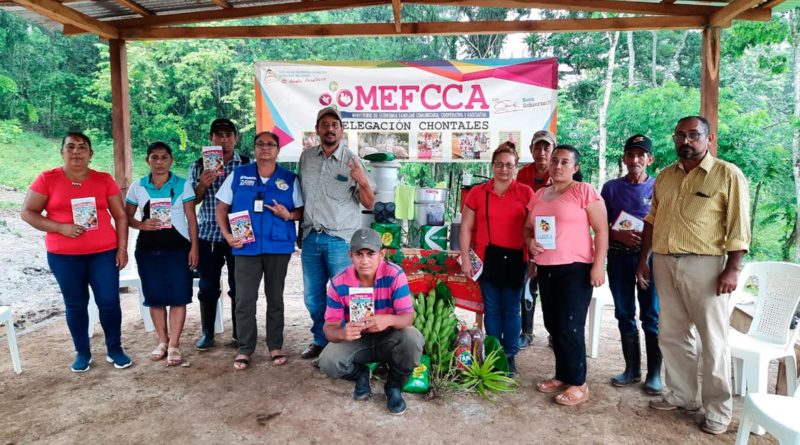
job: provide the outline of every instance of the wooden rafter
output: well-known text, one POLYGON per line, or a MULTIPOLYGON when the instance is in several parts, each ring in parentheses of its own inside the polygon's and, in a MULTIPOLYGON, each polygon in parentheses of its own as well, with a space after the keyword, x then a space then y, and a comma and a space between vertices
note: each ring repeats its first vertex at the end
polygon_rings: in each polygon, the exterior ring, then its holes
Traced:
POLYGON ((779 5, 785 1, 786 0, 769 0, 758 6, 761 8, 766 9, 770 9, 775 7, 779 5))
POLYGON ((114 0, 118 3, 128 9, 142 16, 150 16, 155 15, 153 12, 133 0, 114 0))
POLYGON ((108 39, 117 38, 118 34, 118 29, 107 23, 102 22, 91 17, 76 10, 63 5, 55 0, 14 0, 15 3, 59 23, 73 25, 86 31, 108 39))
POLYGON ((709 21, 710 26, 718 27, 723 26, 729 26, 730 22, 740 14, 751 9, 755 6, 763 2, 763 0, 735 0, 726 6, 716 11, 710 16, 709 21))
POLYGON ((226 0, 212 0, 212 2, 221 8, 225 9, 229 8, 233 8, 233 6, 226 0))
POLYGON ((402 5, 401 0, 392 0, 393 13, 394 17, 395 29, 398 34, 401 30, 401 21, 402 5))
POLYGON ((658 16, 591 19, 512 21, 446 22, 401 23, 401 32, 397 32, 393 23, 352 25, 348 24, 264 26, 202 27, 180 27, 120 30, 120 35, 127 40, 154 40, 211 38, 215 39, 230 38, 288 38, 398 36, 423 35, 447 35, 548 32, 600 32, 618 30, 638 31, 643 30, 703 28, 707 23, 707 16, 664 17, 658 16))
MULTIPOLYGON (((116 27, 129 29, 171 25, 192 24, 213 21, 282 15, 329 10, 393 4, 394 0, 318 0, 284 4, 233 8, 208 11, 169 14, 130 19, 118 20, 107 22, 116 27)), ((676 16, 709 16, 723 8, 711 6, 643 2, 639 1, 605 0, 598 1, 592 0, 540 0, 536 1, 524 0, 404 0, 404 3, 411 3, 435 5, 500 7, 515 8, 521 7, 570 10, 611 12, 637 14, 650 14, 676 16)), ((768 21, 771 17, 771 10, 763 8, 744 10, 736 19, 763 21, 768 21)), ((81 32, 67 26, 63 32, 68 35, 81 32)))

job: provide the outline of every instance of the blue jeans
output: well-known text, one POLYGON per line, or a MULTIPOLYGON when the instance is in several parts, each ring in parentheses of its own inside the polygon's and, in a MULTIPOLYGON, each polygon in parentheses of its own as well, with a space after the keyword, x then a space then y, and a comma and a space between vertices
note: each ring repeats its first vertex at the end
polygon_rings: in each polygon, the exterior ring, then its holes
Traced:
POLYGON ((304 287, 304 302, 312 321, 312 326, 313 344, 324 347, 328 342, 323 332, 324 318, 327 302, 327 285, 330 279, 342 271, 352 263, 348 255, 349 244, 341 238, 332 236, 325 233, 312 231, 303 240, 301 253, 304 287))
POLYGON ((48 263, 59 285, 66 308, 66 319, 76 352, 83 355, 91 355, 88 332, 89 318, 88 314, 89 286, 91 286, 99 312, 99 319, 104 332, 107 351, 121 350, 121 311, 119 297, 119 274, 116 264, 116 249, 104 252, 80 255, 47 254, 48 263))
MULTIPOLYGON (((639 319, 642 325, 642 329, 648 334, 658 335, 659 307, 659 298, 656 290, 652 272, 650 284, 648 289, 642 289, 637 286, 635 275, 639 260, 639 253, 632 253, 613 251, 608 252, 607 270, 609 281, 609 287, 613 295, 615 307, 615 316, 618 321, 618 329, 623 336, 638 332, 636 321, 636 302, 637 296, 639 301, 639 319)), ((652 256, 648 262, 651 272, 652 270, 652 256)))
POLYGON ((484 308, 484 322, 487 335, 491 335, 499 339, 507 356, 514 357, 519 350, 519 339, 521 331, 520 300, 522 296, 523 288, 501 288, 483 280, 479 280, 479 284, 483 298, 484 308))

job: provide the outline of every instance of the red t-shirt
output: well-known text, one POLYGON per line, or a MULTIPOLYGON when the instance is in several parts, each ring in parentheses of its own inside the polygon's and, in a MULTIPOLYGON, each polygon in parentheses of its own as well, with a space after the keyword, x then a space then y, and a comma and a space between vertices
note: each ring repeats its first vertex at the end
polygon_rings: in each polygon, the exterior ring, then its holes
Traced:
POLYGON ((108 209, 108 197, 120 194, 120 189, 110 174, 91 170, 86 180, 78 185, 66 177, 61 166, 53 169, 42 172, 30 186, 30 190, 46 196, 47 200, 45 207, 47 218, 60 223, 74 223, 73 218, 72 200, 81 198, 94 197, 97 211, 97 229, 86 231, 81 235, 75 238, 70 238, 58 233, 46 233, 45 240, 47 251, 52 253, 72 255, 97 253, 115 249, 117 241, 116 232, 111 223, 111 216, 108 209))
POLYGON ((518 171, 516 178, 517 181, 532 188, 534 192, 548 185, 550 181, 549 171, 546 171, 543 177, 539 183, 536 182, 536 175, 535 164, 532 163, 525 166, 518 171))
POLYGON ((465 206, 474 211, 475 215, 472 244, 475 251, 483 260, 486 247, 489 243, 490 237, 487 229, 486 208, 486 193, 489 192, 489 224, 491 228, 491 244, 507 248, 522 249, 527 256, 527 249, 524 249, 524 240, 523 233, 527 212, 527 206, 533 195, 532 188, 513 180, 504 196, 497 195, 493 188, 494 178, 486 183, 473 187, 465 201, 465 206))

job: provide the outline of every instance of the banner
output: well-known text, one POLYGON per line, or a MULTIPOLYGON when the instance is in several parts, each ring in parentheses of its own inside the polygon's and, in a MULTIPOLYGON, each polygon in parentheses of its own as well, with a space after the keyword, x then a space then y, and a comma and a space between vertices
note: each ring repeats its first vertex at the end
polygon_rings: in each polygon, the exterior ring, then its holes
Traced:
POLYGON ((514 142, 523 161, 531 161, 529 145, 534 132, 545 128, 556 133, 557 99, 557 60, 539 59, 391 62, 256 62, 255 67, 256 131, 271 131, 279 136, 281 148, 280 161, 297 161, 302 150, 320 144, 315 129, 316 111, 327 106, 335 106, 342 116, 344 132, 343 141, 361 157, 373 153, 392 153, 399 160, 438 162, 490 160, 492 151, 503 141, 514 142))

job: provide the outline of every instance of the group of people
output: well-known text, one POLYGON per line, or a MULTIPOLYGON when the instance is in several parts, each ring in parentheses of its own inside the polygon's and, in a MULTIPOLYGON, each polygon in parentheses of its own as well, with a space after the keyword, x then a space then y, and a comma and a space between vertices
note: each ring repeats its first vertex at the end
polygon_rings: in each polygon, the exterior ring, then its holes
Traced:
MULTIPOLYGON (((61 143, 63 166, 42 172, 28 189, 21 218, 46 234, 47 257, 65 300, 67 322, 76 352, 71 371, 86 372, 92 361, 88 332, 89 288, 94 294, 105 336, 108 363, 123 369, 133 363, 122 347, 118 273, 127 263, 128 227, 139 230, 135 255, 144 295, 159 340, 149 359, 174 366, 182 363, 179 340, 192 294, 192 269, 198 272, 202 334, 194 346, 201 352, 213 347, 222 268, 227 264, 237 370, 247 369, 256 348, 256 303, 262 278, 267 302, 266 342, 273 366, 285 365, 283 290, 291 253, 300 242, 305 304, 311 319, 311 342, 299 357, 315 360, 327 376, 355 381, 354 400, 365 400, 371 396, 368 362, 385 362, 388 372, 384 389, 390 414, 400 414, 407 409, 400 390, 422 355, 423 337, 414 327, 410 291, 402 269, 385 261, 379 234, 371 229, 360 229, 360 207, 372 208, 376 196, 359 158, 342 143, 342 119, 335 107, 318 111, 315 128, 321 144, 303 151, 296 174, 278 165, 280 136, 262 131, 253 140, 254 162, 234 151, 239 135, 234 122, 220 118, 210 124, 209 143, 222 147, 223 172, 205 170, 202 158, 192 164, 187 180, 172 172, 172 148, 160 141, 147 147, 148 175, 132 183, 124 200, 111 175, 88 168, 93 154, 88 136, 70 132, 61 143), (350 321, 349 294, 372 288, 375 310, 364 319, 350 321), (228 216, 246 214, 254 236, 250 243, 234 236, 228 216), (97 216, 91 225, 74 224, 73 210, 89 202, 97 216), (300 221, 300 241, 294 221, 300 221)), ((530 145, 534 162, 517 172, 520 158, 513 142, 502 143, 492 154, 493 179, 474 188, 465 199, 460 234, 464 273, 472 275, 471 249, 483 260, 483 272, 478 279, 484 301, 486 333, 498 337, 507 355, 511 373, 517 373, 515 356, 533 340, 533 316, 537 293, 555 357, 555 375, 536 384, 538 391, 555 394, 555 403, 574 406, 589 399, 584 329, 593 288, 604 284, 607 274, 615 305, 626 369, 610 381, 622 387, 641 380, 641 348, 636 316, 636 299, 645 339, 648 367, 643 389, 651 394, 662 394, 661 371, 663 354, 667 391, 650 406, 660 410, 705 408, 704 432, 723 433, 731 419, 730 358, 727 347, 729 293, 735 289, 741 262, 750 242, 747 182, 738 168, 708 154, 714 139, 704 118, 692 115, 678 121, 673 137, 678 160, 653 178, 646 172, 653 159, 651 140, 638 133, 627 140, 622 159, 628 174, 605 184, 599 193, 581 178, 579 149, 558 144, 552 132, 536 131, 530 145), (702 390, 695 368, 703 362, 702 390), (525 283, 534 301, 522 299, 525 283), (695 331, 702 341, 702 354, 695 338, 695 331)))
POLYGON ((600 193, 582 180, 579 149, 569 145, 558 145, 553 134, 544 130, 534 133, 530 146, 534 162, 517 172, 519 158, 513 143, 503 142, 492 154, 493 178, 471 190, 464 203, 460 235, 463 273, 473 276, 472 250, 483 262, 483 271, 478 279, 484 301, 485 333, 499 338, 507 355, 511 373, 517 373, 515 355, 533 341, 533 314, 538 289, 544 322, 555 357, 555 375, 536 384, 539 392, 556 394, 553 401, 563 405, 577 405, 590 399, 586 381, 585 322, 594 287, 603 285, 607 277, 614 300, 625 366, 623 372, 610 378, 614 386, 625 386, 641 381, 641 343, 636 318, 637 299, 647 358, 647 372, 642 389, 649 394, 663 396, 649 404, 654 410, 705 409, 701 430, 715 435, 725 432, 731 420, 730 354, 727 342, 730 293, 735 290, 742 261, 750 242, 748 186, 740 169, 711 155, 709 149, 715 138, 703 116, 688 116, 679 120, 672 136, 678 160, 662 170, 655 179, 646 172, 653 161, 652 140, 641 134, 632 135, 625 143, 622 160, 627 174, 604 184, 600 193), (526 283, 533 300, 523 298, 526 283), (660 377, 663 360, 666 391, 660 377), (702 378, 696 372, 702 362, 702 378))

